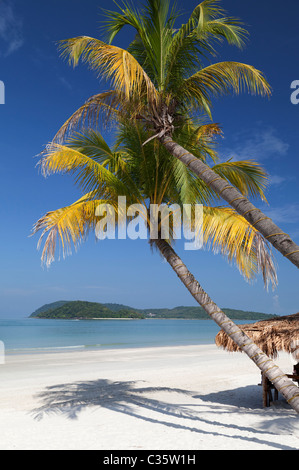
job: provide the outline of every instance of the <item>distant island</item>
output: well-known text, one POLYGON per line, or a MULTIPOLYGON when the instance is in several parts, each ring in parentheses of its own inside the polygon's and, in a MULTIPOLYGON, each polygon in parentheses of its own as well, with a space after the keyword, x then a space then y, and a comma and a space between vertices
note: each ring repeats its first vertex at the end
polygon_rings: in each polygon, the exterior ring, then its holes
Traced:
MULTIPOLYGON (((196 319, 205 320, 210 318, 202 307, 191 307, 181 306, 170 309, 165 308, 155 309, 136 309, 122 304, 104 303, 100 303, 84 301, 59 301, 44 305, 31 314, 29 318, 52 319, 62 319, 66 320, 71 319, 155 319, 196 319)), ((225 308, 222 310, 233 320, 261 320, 273 318, 276 315, 225 308)))
POLYGON ((33 318, 54 319, 143 319, 146 317, 141 313, 140 313, 133 309, 127 308, 126 307, 115 310, 110 309, 107 305, 99 303, 83 301, 59 301, 53 303, 44 305, 29 316, 33 318))

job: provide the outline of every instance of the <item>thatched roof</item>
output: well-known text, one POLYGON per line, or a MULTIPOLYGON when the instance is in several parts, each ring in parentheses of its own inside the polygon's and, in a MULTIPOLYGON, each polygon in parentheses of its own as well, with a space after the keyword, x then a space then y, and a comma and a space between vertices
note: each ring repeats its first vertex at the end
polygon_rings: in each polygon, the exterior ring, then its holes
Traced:
MULTIPOLYGON (((251 338, 258 347, 267 355, 272 358, 276 357, 279 351, 283 351, 294 354, 299 363, 299 313, 281 317, 276 317, 272 319, 260 321, 252 324, 240 325, 239 326, 247 336, 251 338)), ((217 335, 215 339, 215 342, 217 346, 231 352, 241 352, 241 350, 236 344, 222 329, 217 335)))

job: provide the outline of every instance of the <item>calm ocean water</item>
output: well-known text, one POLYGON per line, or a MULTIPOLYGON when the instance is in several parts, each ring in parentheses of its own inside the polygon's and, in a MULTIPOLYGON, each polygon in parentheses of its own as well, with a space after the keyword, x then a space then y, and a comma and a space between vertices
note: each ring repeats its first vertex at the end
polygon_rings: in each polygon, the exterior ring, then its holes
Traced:
POLYGON ((4 344, 6 354, 33 352, 38 353, 68 349, 83 349, 87 348, 94 349, 133 348, 146 347, 187 345, 208 344, 214 343, 214 339, 219 330, 218 326, 211 320, 120 320, 67 320, 22 319, 6 320, 0 320, 0 339, 4 344))

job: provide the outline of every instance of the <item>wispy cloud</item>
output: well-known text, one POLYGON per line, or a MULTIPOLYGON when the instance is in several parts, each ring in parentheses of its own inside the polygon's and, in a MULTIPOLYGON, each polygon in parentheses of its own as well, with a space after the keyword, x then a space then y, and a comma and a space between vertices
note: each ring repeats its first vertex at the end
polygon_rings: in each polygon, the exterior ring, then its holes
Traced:
POLYGON ((280 185, 285 182, 288 178, 278 175, 270 175, 269 182, 270 180, 270 185, 272 186, 276 185, 280 185))
POLYGON ((279 137, 274 129, 270 127, 257 129, 250 129, 235 135, 233 142, 230 148, 226 148, 223 153, 224 153, 226 158, 232 158, 235 160, 251 160, 262 161, 269 158, 283 157, 287 155, 290 145, 279 137))
POLYGON ((58 76, 59 81, 64 85, 64 87, 70 90, 72 89, 72 85, 68 82, 66 78, 62 76, 58 76))
POLYGON ((291 224, 298 223, 299 221, 299 204, 288 204, 290 205, 286 205, 279 207, 274 207, 267 210, 267 209, 264 210, 265 214, 269 217, 276 223, 287 223, 291 224))
POLYGON ((24 42, 23 33, 23 24, 21 19, 16 16, 14 11, 13 4, 11 0, 0 0, 0 54, 6 57, 8 56, 17 50, 22 46, 24 42))
POLYGON ((270 174, 269 177, 269 182, 270 186, 279 186, 286 182, 290 183, 291 181, 294 185, 294 180, 295 182, 297 178, 294 174, 285 176, 274 174, 270 174))

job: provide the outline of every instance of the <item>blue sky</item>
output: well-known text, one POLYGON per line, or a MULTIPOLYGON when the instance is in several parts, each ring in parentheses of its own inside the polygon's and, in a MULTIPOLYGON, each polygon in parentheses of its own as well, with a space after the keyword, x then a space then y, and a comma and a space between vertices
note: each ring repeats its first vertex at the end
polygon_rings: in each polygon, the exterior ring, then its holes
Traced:
MULTIPOLYGON (((1 222, 0 267, 0 318, 25 317, 42 304, 62 299, 122 303, 141 308, 195 305, 193 300, 168 266, 157 254, 153 254, 145 241, 115 241, 95 242, 93 236, 73 255, 54 263, 49 270, 41 267, 40 254, 36 248, 38 237, 29 237, 33 225, 45 212, 72 203, 79 194, 69 178, 60 176, 44 179, 36 169, 37 156, 51 139, 61 124, 90 96, 104 87, 84 65, 73 70, 58 55, 56 45, 58 40, 81 35, 98 37, 101 8, 113 8, 113 2, 97 0, 52 0, 48 2, 33 0, 0 0, 0 78, 6 85, 6 104, 0 106, 0 189, 1 195, 0 218, 1 222)), ((267 194, 269 206, 256 202, 284 230, 299 243, 299 197, 298 193, 299 147, 298 135, 299 105, 295 106, 290 101, 292 80, 299 80, 298 54, 299 38, 298 23, 299 3, 289 0, 285 0, 283 6, 276 0, 253 0, 249 1, 223 0, 223 5, 230 15, 240 17, 250 30, 250 39, 244 51, 222 45, 218 60, 235 60, 253 65, 264 72, 273 90, 272 98, 268 99, 246 95, 222 98, 214 102, 213 119, 222 126, 225 136, 219 149, 222 158, 251 158, 261 163, 270 175, 270 185, 267 194)), ((235 267, 227 265, 226 260, 207 252, 185 252, 179 243, 177 249, 191 271, 219 306, 281 314, 294 313, 299 310, 298 287, 298 270, 278 253, 274 255, 278 266, 279 286, 275 291, 266 292, 260 278, 253 284, 246 283, 235 267)), ((124 30, 117 40, 117 44, 125 47, 133 36, 131 30, 124 30)), ((188 15, 199 2, 192 0, 178 1, 188 15)))

